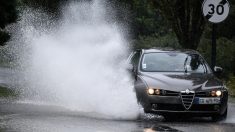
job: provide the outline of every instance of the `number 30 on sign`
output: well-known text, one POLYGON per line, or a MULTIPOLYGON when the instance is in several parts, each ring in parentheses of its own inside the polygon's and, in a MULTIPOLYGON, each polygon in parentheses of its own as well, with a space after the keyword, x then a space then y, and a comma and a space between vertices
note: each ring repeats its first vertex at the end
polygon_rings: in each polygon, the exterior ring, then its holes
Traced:
POLYGON ((202 6, 203 12, 203 14, 206 18, 207 19, 211 22, 213 23, 217 23, 221 22, 226 19, 229 13, 229 2, 226 0, 204 0, 204 2, 202 6))

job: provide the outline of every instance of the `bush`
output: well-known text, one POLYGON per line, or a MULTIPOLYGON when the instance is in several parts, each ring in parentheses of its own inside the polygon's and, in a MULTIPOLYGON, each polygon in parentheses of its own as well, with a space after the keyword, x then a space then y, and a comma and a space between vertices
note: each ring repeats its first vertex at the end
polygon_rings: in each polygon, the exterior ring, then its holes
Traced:
POLYGON ((231 79, 227 82, 227 86, 229 89, 229 93, 230 95, 235 97, 235 76, 231 77, 229 78, 231 79))
MULTIPOLYGON (((225 79, 229 79, 230 76, 234 76, 235 74, 235 42, 232 41, 227 39, 228 38, 221 38, 217 39, 217 53, 216 64, 217 66, 221 66, 224 70, 224 72, 223 76, 225 79)), ((205 39, 202 39, 198 48, 198 51, 202 54, 209 64, 211 64, 211 40, 207 39, 203 38, 205 39)))
POLYGON ((147 48, 158 47, 166 47, 177 48, 181 48, 181 46, 180 46, 176 37, 175 34, 171 33, 169 34, 168 34, 164 36, 160 36, 156 34, 157 35, 147 36, 139 36, 139 38, 138 39, 133 41, 132 44, 133 44, 135 49, 147 48))
POLYGON ((17 95, 15 91, 6 87, 0 86, 0 98, 7 97, 16 97, 17 95))

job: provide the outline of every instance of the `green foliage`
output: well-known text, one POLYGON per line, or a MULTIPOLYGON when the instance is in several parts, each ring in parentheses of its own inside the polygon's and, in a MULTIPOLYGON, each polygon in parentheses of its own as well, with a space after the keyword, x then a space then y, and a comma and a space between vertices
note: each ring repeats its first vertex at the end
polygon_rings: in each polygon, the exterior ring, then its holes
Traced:
POLYGON ((17 95, 14 91, 6 87, 4 87, 0 86, 0 98, 3 97, 16 97, 17 95))
POLYGON ((62 1, 67 1, 65 0, 21 0, 22 3, 29 6, 36 8, 42 8, 48 11, 53 12, 58 11, 60 5, 62 1))
MULTIPOLYGON (((218 39, 217 40, 217 56, 216 60, 217 66, 221 66, 224 70, 224 74, 223 76, 227 79, 229 79, 230 76, 235 75, 235 42, 223 37, 222 37, 218 39)), ((198 48, 199 52, 202 53, 205 58, 210 65, 211 61, 211 40, 209 39, 203 38, 200 43, 199 47, 198 48)))
POLYGON ((217 53, 217 61, 216 59, 217 64, 222 66, 225 70, 225 73, 227 73, 227 75, 231 74, 235 75, 235 70, 234 72, 235 68, 235 43, 233 41, 229 40, 226 38, 220 38, 219 40, 218 38, 217 53))
POLYGON ((176 37, 174 33, 169 33, 171 34, 168 34, 164 36, 155 35, 151 36, 140 36, 136 41, 135 39, 132 43, 134 44, 134 48, 137 49, 145 48, 158 47, 166 47, 177 48, 181 48, 181 46, 180 46, 176 37))
POLYGON ((235 35, 235 25, 234 27, 235 19, 235 7, 234 9, 235 4, 235 0, 228 0, 230 4, 230 11, 228 16, 225 21, 222 21, 224 22, 218 24, 218 30, 217 35, 221 37, 225 37, 229 39, 233 39, 235 35))
POLYGON ((10 37, 10 36, 6 31, 5 33, 4 29, 7 25, 16 21, 17 19, 17 12, 16 8, 17 4, 16 0, 0 0, 0 45, 4 45, 6 41, 8 41, 10 37))
POLYGON ((159 9, 154 7, 152 2, 149 0, 127 0, 129 1, 123 0, 115 0, 115 1, 124 3, 126 6, 124 7, 129 7, 129 9, 131 13, 130 19, 132 20, 130 26, 131 24, 131 33, 133 34, 133 38, 137 39, 141 36, 152 36, 156 34, 160 35, 164 35, 169 33, 169 27, 166 20, 160 15, 159 9))
POLYGON ((203 0, 170 0, 172 1, 164 0, 154 0, 155 6, 155 7, 160 9, 161 10, 161 14, 168 20, 172 27, 178 39, 179 43, 183 48, 192 49, 197 49, 202 34, 204 29, 205 23, 204 17, 203 16, 201 12, 201 7, 203 0))
POLYGON ((229 93, 231 96, 235 96, 235 77, 231 77, 227 84, 227 86, 229 89, 229 93))
POLYGON ((17 12, 16 8, 17 4, 16 0, 0 0, 0 18, 1 16, 0 23, 0 28, 3 29, 4 29, 7 24, 15 22, 17 18, 17 12))
POLYGON ((6 32, 0 30, 0 44, 1 46, 5 45, 5 41, 6 42, 10 39, 10 35, 6 32))

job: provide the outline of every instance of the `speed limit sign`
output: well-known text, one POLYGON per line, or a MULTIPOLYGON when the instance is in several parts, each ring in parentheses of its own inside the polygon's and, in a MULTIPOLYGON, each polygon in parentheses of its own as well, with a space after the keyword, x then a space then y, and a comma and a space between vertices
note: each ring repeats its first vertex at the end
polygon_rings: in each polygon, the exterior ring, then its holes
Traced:
POLYGON ((211 22, 214 23, 219 23, 226 19, 229 13, 229 2, 226 0, 204 0, 204 2, 202 6, 203 10, 203 14, 206 18, 207 19, 211 22))

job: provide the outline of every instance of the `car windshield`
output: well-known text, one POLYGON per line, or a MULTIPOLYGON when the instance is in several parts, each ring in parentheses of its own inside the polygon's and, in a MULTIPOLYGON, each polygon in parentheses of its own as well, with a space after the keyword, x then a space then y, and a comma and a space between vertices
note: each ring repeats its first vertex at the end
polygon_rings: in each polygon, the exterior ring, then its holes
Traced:
POLYGON ((182 72, 201 73, 205 73, 206 71, 206 64, 204 63, 203 62, 202 58, 197 54, 178 53, 170 53, 166 52, 168 53, 147 53, 143 55, 143 58, 141 64, 141 70, 147 72, 182 72))

